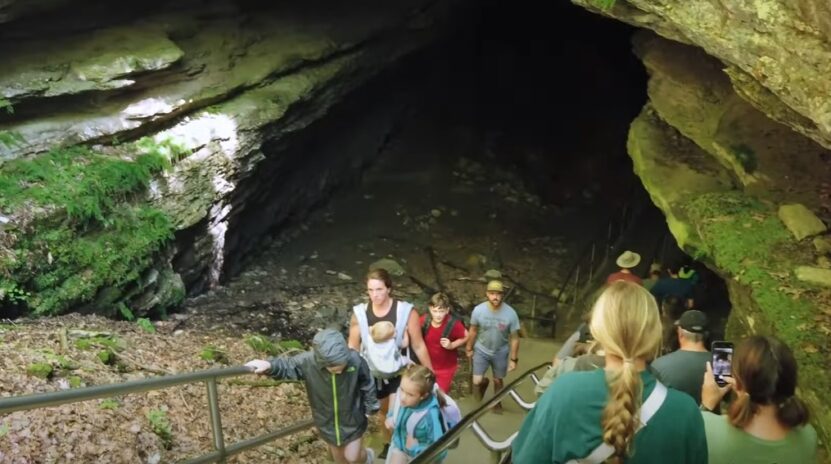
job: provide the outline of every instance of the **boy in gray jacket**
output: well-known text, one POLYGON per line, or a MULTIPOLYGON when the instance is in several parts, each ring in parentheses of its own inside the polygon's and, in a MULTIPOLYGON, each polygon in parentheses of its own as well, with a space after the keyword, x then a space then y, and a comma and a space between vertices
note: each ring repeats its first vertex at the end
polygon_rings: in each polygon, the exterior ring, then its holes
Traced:
POLYGON ((374 450, 364 447, 362 437, 368 426, 368 417, 377 413, 380 407, 376 395, 375 384, 365 360, 355 351, 349 349, 343 336, 338 331, 327 329, 314 336, 312 350, 291 357, 283 356, 265 360, 253 360, 245 364, 257 374, 266 374, 279 379, 304 380, 314 420, 322 438, 328 443, 335 463, 361 464, 374 462, 374 450))

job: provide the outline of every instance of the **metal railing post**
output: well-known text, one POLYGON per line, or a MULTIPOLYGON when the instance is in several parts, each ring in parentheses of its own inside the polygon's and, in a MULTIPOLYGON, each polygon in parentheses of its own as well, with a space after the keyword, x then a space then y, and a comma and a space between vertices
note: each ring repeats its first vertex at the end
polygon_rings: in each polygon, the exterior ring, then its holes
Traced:
POLYGON ((214 448, 219 454, 219 463, 226 463, 225 447, 218 401, 216 378, 210 378, 206 380, 208 399, 209 414, 210 414, 214 448))

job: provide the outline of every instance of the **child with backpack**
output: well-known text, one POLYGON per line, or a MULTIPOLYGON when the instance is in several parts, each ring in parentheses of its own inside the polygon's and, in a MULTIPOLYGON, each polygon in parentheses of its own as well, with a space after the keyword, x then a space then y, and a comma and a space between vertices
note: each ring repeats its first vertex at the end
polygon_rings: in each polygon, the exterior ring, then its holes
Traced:
MULTIPOLYGON (((396 395, 394 404, 387 416, 386 426, 392 430, 392 442, 387 457, 386 464, 406 464, 442 437, 446 431, 461 420, 461 413, 456 403, 437 388, 435 375, 426 367, 414 364, 407 367, 401 379, 401 383, 396 395)), ((447 456, 445 451, 433 462, 440 462, 447 456)))
POLYGON ((356 352, 350 349, 341 333, 327 328, 314 337, 312 350, 291 357, 282 356, 266 360, 252 360, 245 364, 256 374, 269 375, 273 378, 304 381, 314 421, 323 439, 329 446, 334 462, 341 464, 372 464, 376 455, 372 449, 364 447, 363 436, 368 426, 368 417, 381 409, 376 394, 375 383, 365 360, 356 352))
POLYGON ((458 356, 457 349, 467 342, 468 333, 462 321, 454 316, 450 311, 451 306, 449 297, 440 291, 432 296, 429 303, 429 312, 421 316, 422 333, 428 350, 436 378, 436 382, 443 392, 449 393, 454 376, 458 367, 458 356))

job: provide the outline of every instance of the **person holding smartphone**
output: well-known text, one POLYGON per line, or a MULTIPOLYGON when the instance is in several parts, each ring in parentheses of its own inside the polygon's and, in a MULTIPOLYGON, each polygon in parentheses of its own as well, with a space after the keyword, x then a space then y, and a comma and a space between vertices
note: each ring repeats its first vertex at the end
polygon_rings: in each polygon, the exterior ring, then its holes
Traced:
POLYGON ((726 349, 714 344, 714 365, 708 363, 702 388, 702 414, 704 421, 710 464, 724 464, 740 462, 746 464, 765 464, 773 462, 810 464, 817 462, 817 433, 808 422, 809 414, 806 404, 796 396, 797 376, 797 364, 792 352, 786 344, 774 337, 755 335, 742 342, 729 357, 726 349), (732 389, 736 396, 725 417, 710 412, 718 408, 724 395, 732 389), (719 373, 720 381, 716 377, 716 359, 720 364, 718 369, 723 369, 726 363, 733 361, 728 373, 719 373), (715 359, 717 351, 725 354, 715 359))

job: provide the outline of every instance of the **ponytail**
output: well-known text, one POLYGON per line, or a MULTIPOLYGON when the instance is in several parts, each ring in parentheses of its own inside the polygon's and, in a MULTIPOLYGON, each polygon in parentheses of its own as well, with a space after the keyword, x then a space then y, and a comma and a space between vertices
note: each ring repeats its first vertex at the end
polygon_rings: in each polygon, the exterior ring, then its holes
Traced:
POLYGON ((632 442, 636 432, 639 420, 639 411, 641 406, 643 385, 633 360, 625 360, 622 368, 619 372, 607 373, 609 389, 609 399, 604 409, 601 421, 603 441, 613 447, 615 459, 613 462, 621 463, 630 450, 632 442))
POLYGON ((807 424, 810 418, 809 409, 803 400, 795 396, 791 396, 777 404, 777 410, 776 415, 778 420, 783 424, 791 428, 807 424))

